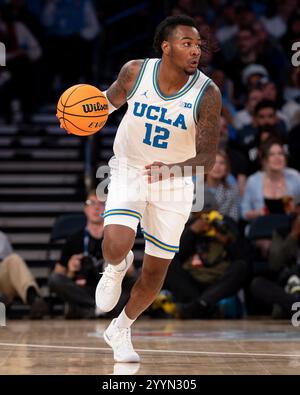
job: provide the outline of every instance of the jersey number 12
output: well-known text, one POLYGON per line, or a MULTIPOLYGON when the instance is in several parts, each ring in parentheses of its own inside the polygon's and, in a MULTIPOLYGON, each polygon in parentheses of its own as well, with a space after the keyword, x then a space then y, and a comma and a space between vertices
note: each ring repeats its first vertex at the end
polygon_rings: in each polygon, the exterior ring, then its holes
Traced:
POLYGON ((157 148, 161 148, 166 149, 168 145, 168 142, 166 141, 169 137, 170 133, 168 129, 156 125, 153 133, 153 125, 149 123, 145 123, 146 129, 146 134, 143 140, 143 143, 157 148))

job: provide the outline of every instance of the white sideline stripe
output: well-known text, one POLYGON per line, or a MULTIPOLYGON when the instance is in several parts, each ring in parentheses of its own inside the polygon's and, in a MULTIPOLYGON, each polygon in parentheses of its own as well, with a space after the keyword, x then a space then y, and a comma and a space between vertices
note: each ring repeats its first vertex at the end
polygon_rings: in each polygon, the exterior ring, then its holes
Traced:
MULTIPOLYGON (((175 350, 161 350, 139 349, 135 350, 140 352, 159 353, 183 354, 202 355, 215 355, 238 356, 248 356, 252 357, 252 356, 275 357, 300 357, 300 354, 278 354, 268 353, 236 352, 222 352, 214 351, 216 352, 211 351, 175 350)), ((99 347, 88 347, 70 346, 48 345, 31 344, 7 343, 0 343, 0 346, 26 347, 39 348, 62 349, 84 350, 95 351, 111 351, 111 348, 99 347)))

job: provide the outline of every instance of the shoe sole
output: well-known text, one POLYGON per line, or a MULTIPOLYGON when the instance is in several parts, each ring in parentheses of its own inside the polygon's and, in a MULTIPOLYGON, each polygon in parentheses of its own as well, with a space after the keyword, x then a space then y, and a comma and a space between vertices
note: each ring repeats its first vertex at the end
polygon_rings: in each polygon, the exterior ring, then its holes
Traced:
MULTIPOLYGON (((138 361, 137 359, 133 360, 119 360, 114 357, 115 362, 124 363, 135 363, 140 362, 140 359, 138 355, 138 361)), ((113 351, 113 348, 109 340, 109 339, 106 334, 106 330, 103 335, 103 337, 105 341, 112 349, 113 351)))

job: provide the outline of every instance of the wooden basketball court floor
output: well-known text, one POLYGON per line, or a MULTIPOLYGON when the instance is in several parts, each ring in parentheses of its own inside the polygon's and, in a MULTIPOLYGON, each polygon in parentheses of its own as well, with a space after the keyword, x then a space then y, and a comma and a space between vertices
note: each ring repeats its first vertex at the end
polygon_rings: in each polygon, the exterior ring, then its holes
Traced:
POLYGON ((150 320, 143 317, 137 321, 133 327, 133 344, 141 356, 141 364, 126 364, 114 363, 111 351, 102 338, 102 333, 110 321, 104 319, 87 321, 66 321, 61 319, 40 321, 8 321, 6 327, 0 327, 0 374, 34 374, 102 375, 129 374, 162 375, 166 374, 183 375, 209 375, 246 374, 260 375, 287 374, 300 375, 300 327, 293 327, 290 321, 254 320, 196 320, 188 321, 166 320, 150 320))

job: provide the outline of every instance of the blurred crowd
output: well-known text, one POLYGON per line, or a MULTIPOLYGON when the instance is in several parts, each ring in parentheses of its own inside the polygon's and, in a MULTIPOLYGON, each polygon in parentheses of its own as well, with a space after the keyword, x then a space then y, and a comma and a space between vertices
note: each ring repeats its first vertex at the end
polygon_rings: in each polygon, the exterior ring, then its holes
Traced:
MULTIPOLYGON (((0 111, 4 122, 13 122, 13 99, 19 98, 24 121, 30 122, 31 114, 43 103, 54 102, 58 92, 71 85, 83 81, 99 85, 111 83, 124 60, 151 56, 151 40, 156 24, 167 15, 188 14, 196 20, 201 36, 202 55, 200 68, 218 85, 222 93, 223 105, 220 127, 220 143, 215 165, 205 179, 205 206, 202 214, 193 214, 183 233, 180 250, 170 268, 162 294, 152 310, 154 316, 161 313, 182 318, 196 318, 227 315, 236 317, 263 311, 276 317, 289 317, 292 304, 300 299, 300 69, 293 60, 293 44, 300 41, 300 5, 298 0, 256 1, 201 0, 148 1, 134 15, 134 25, 130 15, 124 19, 114 5, 105 5, 101 2, 89 0, 0 0, 0 40, 7 46, 7 66, 0 69, 0 111), (226 303, 234 308, 229 314, 225 307, 226 303), (265 231, 257 233, 257 224, 265 231)), ((129 1, 127 8, 138 6, 139 2, 129 1)), ((53 288, 60 277, 55 275, 51 280, 53 288)), ((95 309, 91 301, 89 307, 95 309)))

